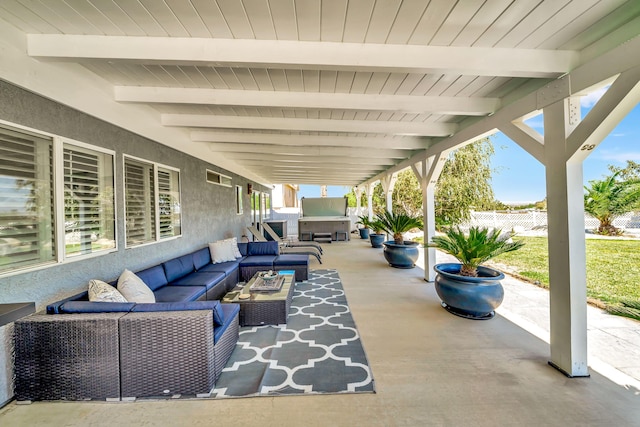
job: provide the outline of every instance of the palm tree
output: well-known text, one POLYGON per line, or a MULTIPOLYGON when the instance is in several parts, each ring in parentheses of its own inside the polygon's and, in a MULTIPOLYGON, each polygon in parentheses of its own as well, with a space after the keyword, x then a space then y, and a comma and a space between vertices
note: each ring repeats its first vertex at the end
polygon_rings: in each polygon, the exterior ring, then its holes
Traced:
POLYGON ((620 234, 620 230, 613 225, 613 221, 616 216, 629 212, 640 203, 640 181, 635 180, 629 181, 619 181, 617 178, 621 171, 619 171, 601 180, 592 180, 589 187, 585 186, 584 205, 585 211, 595 217, 599 222, 599 226, 597 231, 599 234, 614 235, 620 234))
POLYGON ((403 233, 415 228, 423 228, 423 223, 421 218, 407 215, 402 213, 396 214, 386 211, 380 214, 377 214, 377 218, 375 222, 377 222, 379 227, 388 233, 393 235, 395 243, 400 245, 404 244, 404 240, 403 233))
POLYGON ((468 236, 458 227, 451 227, 447 231, 445 236, 434 236, 431 243, 428 246, 437 248, 455 257, 462 265, 459 274, 463 276, 474 277, 478 275, 477 269, 479 265, 503 253, 514 251, 521 248, 525 243, 521 241, 510 241, 512 234, 503 237, 501 229, 492 229, 490 232, 488 228, 471 227, 468 236))

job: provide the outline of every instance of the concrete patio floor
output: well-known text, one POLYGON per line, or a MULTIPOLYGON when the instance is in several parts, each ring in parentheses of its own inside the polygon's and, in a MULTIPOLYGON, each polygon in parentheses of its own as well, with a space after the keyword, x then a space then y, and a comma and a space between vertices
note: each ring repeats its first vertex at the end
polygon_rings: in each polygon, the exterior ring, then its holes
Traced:
POLYGON ((506 298, 497 316, 489 321, 472 321, 453 316, 442 309, 432 283, 424 282, 422 269, 400 270, 387 267, 380 249, 372 249, 367 241, 356 238, 351 241, 325 244, 324 265, 311 261, 311 268, 336 268, 339 272, 376 381, 377 394, 359 394, 248 398, 220 400, 169 400, 108 403, 104 402, 37 402, 30 405, 10 404, 0 410, 0 426, 112 426, 116 425, 175 426, 181 425, 268 426, 456 426, 464 425, 485 426, 640 426, 639 347, 634 340, 639 338, 638 323, 608 316, 594 319, 590 308, 589 347, 596 363, 589 378, 569 379, 548 365, 549 345, 544 340, 548 324, 548 310, 544 307, 545 291, 512 279, 505 280, 506 298), (603 374, 616 374, 613 381, 603 374))

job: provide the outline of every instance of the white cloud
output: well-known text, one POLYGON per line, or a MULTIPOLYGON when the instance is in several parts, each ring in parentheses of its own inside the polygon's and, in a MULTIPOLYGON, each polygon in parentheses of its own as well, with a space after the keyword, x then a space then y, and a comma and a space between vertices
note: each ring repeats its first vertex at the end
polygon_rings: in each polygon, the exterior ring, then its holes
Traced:
POLYGON ((640 152, 620 152, 604 151, 600 153, 600 159, 608 161, 614 161, 619 163, 624 164, 629 160, 636 161, 636 162, 640 161, 640 152))
POLYGON ((581 106, 585 108, 589 108, 593 107, 604 94, 608 90, 609 86, 606 86, 599 89, 584 96, 580 100, 581 106))

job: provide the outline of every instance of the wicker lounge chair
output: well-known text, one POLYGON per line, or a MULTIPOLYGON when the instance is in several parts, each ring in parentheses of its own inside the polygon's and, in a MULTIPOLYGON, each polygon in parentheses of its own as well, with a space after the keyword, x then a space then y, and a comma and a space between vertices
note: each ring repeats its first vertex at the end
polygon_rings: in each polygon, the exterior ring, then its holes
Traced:
MULTIPOLYGON (((279 242, 280 250, 281 254, 300 254, 313 255, 322 265, 321 255, 320 251, 313 247, 289 247, 284 244, 279 242)), ((248 226, 247 229, 254 237, 257 241, 267 241, 263 234, 254 226, 248 226)))
POLYGON ((312 241, 302 241, 304 242, 296 241, 285 241, 272 229, 270 225, 266 223, 262 223, 263 229, 268 233, 271 238, 288 247, 315 247, 322 255, 323 251, 321 246, 319 243, 312 241))

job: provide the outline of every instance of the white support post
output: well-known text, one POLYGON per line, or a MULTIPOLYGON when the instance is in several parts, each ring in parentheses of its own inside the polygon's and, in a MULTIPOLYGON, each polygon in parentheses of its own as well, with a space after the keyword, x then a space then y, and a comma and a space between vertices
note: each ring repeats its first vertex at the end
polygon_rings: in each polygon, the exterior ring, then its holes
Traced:
MULTIPOLYGON (((413 171, 420 183, 422 192, 424 233, 424 241, 426 245, 435 234, 435 188, 437 181, 445 162, 446 157, 444 153, 440 153, 416 164, 411 166, 413 171)), ((424 280, 430 282, 435 280, 436 273, 433 268, 436 263, 436 248, 425 247, 424 252, 424 280)))
POLYGON ((394 174, 387 175, 380 180, 385 196, 386 208, 389 213, 392 213, 392 195, 397 179, 397 173, 392 173, 394 174))
POLYGON ((542 109, 544 116, 544 136, 528 129, 522 120, 512 123, 502 124, 498 127, 530 154, 545 165, 548 209, 547 213, 550 290, 550 319, 551 355, 549 363, 570 377, 588 376, 587 351, 586 288, 586 256, 584 226, 584 211, 582 162, 602 140, 640 100, 640 66, 622 72, 582 122, 581 117, 579 99, 571 96, 571 87, 567 78, 558 79, 536 93, 537 109, 542 109))
POLYGON ((570 377, 588 376, 587 353, 586 276, 586 256, 584 226, 583 185, 582 162, 578 159, 571 159, 574 153, 567 151, 567 138, 580 120, 571 119, 571 111, 580 106, 577 98, 566 98, 544 108, 544 139, 548 212, 548 237, 550 292, 550 319, 551 359, 549 363, 570 377))
POLYGON ((361 204, 362 188, 358 186, 357 185, 354 189, 354 190, 356 197, 356 215, 360 216, 361 204))
POLYGON ((370 184, 366 184, 366 185, 364 189, 367 196, 367 215, 369 220, 372 220, 373 216, 373 193, 374 185, 375 184, 371 183, 370 184))

